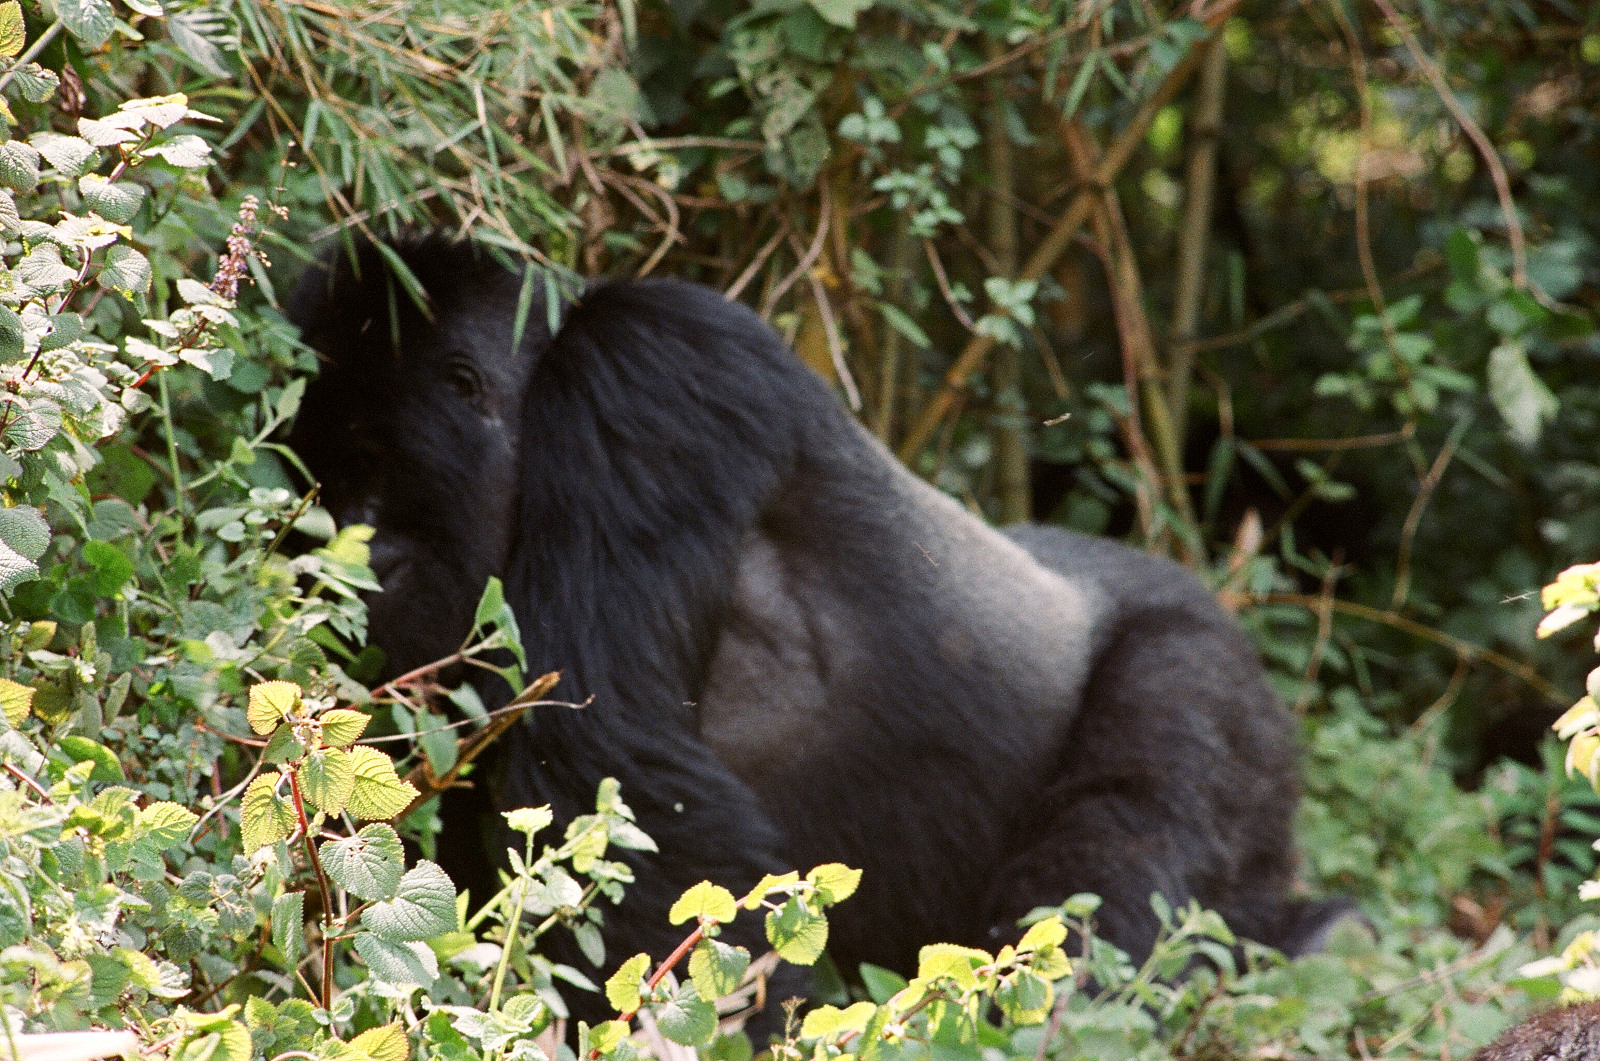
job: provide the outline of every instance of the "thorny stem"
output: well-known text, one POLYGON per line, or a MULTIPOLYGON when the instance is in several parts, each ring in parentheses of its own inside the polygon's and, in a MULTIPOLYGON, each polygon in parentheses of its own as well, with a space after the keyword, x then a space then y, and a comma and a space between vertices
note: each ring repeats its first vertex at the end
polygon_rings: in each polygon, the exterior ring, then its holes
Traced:
POLYGON ((308 860, 315 872, 321 897, 324 925, 323 935, 322 1008, 330 1011, 332 1007, 333 972, 333 914, 332 891, 317 852, 297 777, 292 770, 287 775, 289 779, 293 800, 308 860))

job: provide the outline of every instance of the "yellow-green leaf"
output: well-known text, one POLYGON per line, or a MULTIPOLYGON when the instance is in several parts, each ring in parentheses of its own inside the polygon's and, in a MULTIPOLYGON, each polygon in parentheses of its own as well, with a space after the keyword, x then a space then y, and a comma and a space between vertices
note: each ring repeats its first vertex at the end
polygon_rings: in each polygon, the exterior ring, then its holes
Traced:
POLYGON ((745 898, 743 905, 746 910, 755 910, 760 906, 762 901, 772 889, 786 887, 799 881, 799 875, 792 871, 780 875, 766 874, 748 894, 745 898))
POLYGON ((338 748, 324 747, 308 753, 297 769, 297 775, 305 799, 317 808, 332 816, 340 815, 350 797, 355 783, 354 765, 349 753, 338 748))
POLYGON ((247 789, 241 804, 241 832, 246 853, 285 838, 294 831, 298 820, 291 800, 278 796, 277 789, 283 777, 281 773, 274 771, 256 778, 247 789))
POLYGON ((676 925, 692 919, 707 919, 721 923, 729 922, 737 915, 737 904, 732 894, 726 889, 707 881, 703 881, 688 889, 672 906, 668 914, 670 923, 676 925))
POLYGON ((10 679, 0 678, 0 710, 9 724, 15 729, 28 717, 33 701, 35 689, 10 679))
POLYGON ((5 0, 0 6, 0 56, 11 58, 19 54, 26 44, 26 31, 23 12, 19 0, 5 0))
POLYGON ((285 681, 271 681, 255 685, 250 689, 247 713, 247 719, 254 732, 263 736, 272 733, 290 714, 300 702, 301 690, 297 684, 285 681))
POLYGON ((632 1014, 640 1005, 643 981, 650 965, 650 959, 647 953, 639 953, 623 963, 605 983, 606 998, 620 1014, 632 1014))
POLYGON ((953 944, 934 944, 922 947, 919 953, 917 976, 919 980, 951 979, 964 991, 977 985, 976 968, 989 963, 994 959, 986 952, 953 944))
POLYGON ((370 715, 350 709, 338 708, 326 712, 319 717, 323 742, 338 749, 348 746, 361 736, 370 721, 370 715))
POLYGON ((817 889, 817 897, 824 906, 834 904, 848 898, 857 890, 863 872, 836 862, 817 866, 806 877, 817 889))
POLYGON ((391 819, 405 809, 418 794, 414 786, 400 779, 389 756, 371 747, 357 745, 348 751, 354 771, 353 788, 344 808, 355 818, 372 821, 391 819))
POLYGON ((407 1061, 410 1051, 409 1040, 402 1025, 396 1022, 362 1032, 349 1041, 349 1045, 376 1061, 407 1061))
POLYGON ((1066 926, 1057 918, 1051 917, 1040 921, 1031 926, 1017 945, 1018 951, 1042 950, 1058 946, 1065 941, 1067 933, 1066 926))

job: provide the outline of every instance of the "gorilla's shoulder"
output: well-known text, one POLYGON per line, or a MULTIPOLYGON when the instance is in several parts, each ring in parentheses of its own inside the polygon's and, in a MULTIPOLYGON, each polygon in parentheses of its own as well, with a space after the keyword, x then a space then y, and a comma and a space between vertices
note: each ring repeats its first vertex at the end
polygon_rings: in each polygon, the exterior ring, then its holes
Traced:
POLYGON ((1114 540, 1049 525, 1027 524, 1003 528, 1003 533, 1043 566, 1071 580, 1094 582, 1114 601, 1140 600, 1144 605, 1162 606, 1200 604, 1215 606, 1215 595, 1193 572, 1174 561, 1129 546, 1114 540))

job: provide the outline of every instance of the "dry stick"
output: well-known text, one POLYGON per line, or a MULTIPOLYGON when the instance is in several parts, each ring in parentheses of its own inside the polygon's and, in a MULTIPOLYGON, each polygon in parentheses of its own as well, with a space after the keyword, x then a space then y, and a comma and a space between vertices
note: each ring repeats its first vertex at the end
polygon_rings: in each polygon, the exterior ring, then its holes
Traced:
POLYGON ((391 821, 402 821, 424 803, 454 785, 463 769, 516 723, 559 682, 561 672, 548 673, 536 679, 482 728, 458 740, 457 763, 442 777, 435 776, 426 758, 409 772, 406 781, 417 789, 418 795, 391 821))
POLYGON ((1391 26, 1400 36, 1408 51, 1421 68, 1443 102, 1475 145, 1489 170, 1505 220, 1513 258, 1513 284, 1519 288, 1526 288, 1528 283, 1524 235, 1511 195, 1508 177, 1498 154, 1482 129, 1473 119, 1459 99, 1448 87, 1440 70, 1421 48, 1412 31, 1387 0, 1373 0, 1391 26))
POLYGON ((1465 428, 1469 420, 1463 419, 1459 427, 1450 434, 1419 486, 1419 490, 1403 524, 1396 566, 1396 582, 1390 606, 1397 610, 1404 606, 1409 590, 1411 557, 1415 538, 1422 516, 1448 465, 1465 433, 1465 428))
MULTIPOLYGON (((994 425, 999 523, 1028 523, 1032 516, 1026 413, 1021 388, 1021 367, 1018 347, 1006 342, 996 350, 991 375, 998 417, 994 425)), ((1015 275, 1019 262, 1017 213, 1013 203, 1016 187, 1014 154, 1008 128, 1006 108, 1006 79, 998 73, 987 79, 990 101, 985 123, 984 138, 991 186, 987 203, 987 235, 999 276, 1015 275)), ((1000 43, 992 38, 986 41, 985 53, 992 62, 1004 55, 1000 43)))
POLYGON ((818 223, 818 227, 811 244, 793 271, 786 276, 764 299, 760 314, 763 319, 769 320, 777 304, 798 279, 811 269, 821 254, 831 219, 831 197, 825 194, 821 198, 821 211, 818 223))
MULTIPOLYGON (((1336 612, 1388 626, 1451 650, 1461 657, 1469 660, 1480 660, 1520 680, 1558 705, 1567 705, 1572 700, 1535 670, 1498 652, 1455 637, 1393 612, 1334 598, 1328 605, 1336 612)), ((1247 604, 1293 604, 1313 611, 1322 606, 1322 599, 1314 595, 1291 593, 1273 593, 1261 595, 1244 595, 1247 604)))
MULTIPOLYGON (((1182 455, 1173 433, 1171 414, 1160 382, 1161 374, 1149 321, 1144 308, 1144 292, 1134 253, 1115 191, 1108 186, 1101 188, 1093 218, 1099 242, 1107 254, 1107 274, 1124 354, 1125 374, 1135 434, 1142 438, 1148 425, 1148 438, 1153 446, 1157 476, 1151 484, 1161 490, 1178 516, 1191 529, 1195 523, 1191 503, 1183 476, 1182 455)), ((1064 121, 1062 134, 1071 160, 1082 174, 1093 170, 1096 150, 1079 123, 1064 121)), ((1180 540, 1180 548, 1187 554, 1191 544, 1180 540)))
POLYGON ((1198 334, 1204 289, 1205 265, 1216 182, 1216 160, 1226 83, 1226 48, 1212 48, 1204 62, 1189 130, 1190 146, 1186 169, 1184 210, 1179 229, 1173 318, 1170 339, 1167 391, 1176 442, 1181 450, 1186 435, 1189 396, 1196 352, 1193 342, 1198 334))
POLYGON ((726 298, 731 301, 736 300, 745 287, 754 279, 783 240, 787 232, 787 227, 781 227, 758 252, 747 267, 724 293, 726 298))
MULTIPOLYGON (((1093 186, 1077 191, 1066 210, 1024 264, 1018 280, 1040 280, 1067 249, 1090 214, 1097 188, 1108 185, 1118 176, 1140 146, 1155 116, 1182 88, 1215 38, 1215 31, 1209 39, 1194 46, 1188 55, 1173 67, 1106 152, 1095 172, 1093 186)), ((941 389, 922 411, 898 450, 900 458, 908 462, 926 445, 950 410, 958 393, 965 388, 967 379, 981 367, 995 340, 986 335, 976 335, 970 340, 947 373, 941 389)), ((1204 16, 1204 23, 1214 31, 1242 0, 1224 0, 1204 16)))

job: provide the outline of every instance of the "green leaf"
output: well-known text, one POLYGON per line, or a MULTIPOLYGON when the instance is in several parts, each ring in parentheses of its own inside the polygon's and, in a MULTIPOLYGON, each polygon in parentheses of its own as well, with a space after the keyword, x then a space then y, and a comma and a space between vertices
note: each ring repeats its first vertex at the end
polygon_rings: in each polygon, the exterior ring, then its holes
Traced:
POLYGON ((1490 356, 1488 367, 1488 395, 1506 422, 1513 439, 1525 448, 1537 442, 1545 424, 1559 412, 1559 401, 1548 387, 1534 372, 1521 343, 1507 342, 1495 347, 1490 356))
POLYGON ((345 807, 353 817, 368 821, 391 819, 405 809, 419 794, 413 785, 398 778, 391 758, 381 752, 367 746, 356 746, 350 749, 355 775, 353 791, 345 807))
POLYGON ((82 554, 93 571, 89 584, 96 595, 108 598, 115 597, 135 575, 134 562, 117 546, 106 542, 88 541, 82 546, 82 554))
POLYGON ((271 913, 271 931, 273 943, 282 953, 284 966, 292 969, 297 963, 304 945, 304 892, 286 892, 273 899, 271 913))
POLYGON ((850 897, 856 891, 861 879, 862 871, 837 863, 830 863, 815 867, 807 876, 807 880, 815 886, 817 899, 824 906, 832 905, 850 897))
POLYGON ((274 765, 281 765, 299 759, 305 752, 305 747, 295 734, 294 727, 285 722, 273 732, 263 752, 264 761, 274 765))
POLYGON ((297 774, 304 798, 315 807, 332 816, 340 815, 353 790, 355 782, 354 766, 349 753, 340 749, 324 747, 310 751, 298 767, 297 774))
POLYGON ((737 915, 737 904, 732 894, 726 889, 707 881, 702 881, 688 889, 671 907, 668 917, 671 924, 681 924, 691 919, 708 919, 722 924, 732 920, 737 915))
POLYGON ((1007 1018, 1018 1024, 1028 1025, 1041 1023, 1048 1014, 1053 1002, 1054 993, 1052 984, 1029 970, 1021 969, 1003 981, 995 994, 995 1001, 1007 1018))
MULTIPOLYGON (((76 278, 76 271, 64 264, 59 246, 47 243, 36 247, 19 262, 16 268, 16 276, 36 295, 48 295, 71 284, 76 278)), ((0 145, 0 153, 5 148, 0 145)))
POLYGON ((509 827, 530 837, 553 823, 553 813, 548 805, 534 808, 523 808, 503 813, 509 827))
POLYGON ((21 555, 0 541, 0 593, 8 593, 23 583, 32 580, 39 572, 38 565, 21 555))
POLYGON ((363 1031, 349 1041, 349 1046, 375 1061, 407 1061, 410 1051, 410 1044, 403 1025, 397 1022, 363 1031))
POLYGON ((119 243, 107 249, 97 282, 102 286, 131 297, 146 292, 150 287, 152 276, 151 264, 144 254, 130 246, 119 243))
POLYGON ((78 136, 69 136, 48 131, 35 134, 28 141, 52 167, 64 176, 76 179, 88 170, 98 156, 97 148, 78 136))
POLYGON ((639 953, 623 963, 605 983, 605 994, 609 1003, 621 1014, 631 1014, 640 1005, 642 985, 650 966, 649 954, 639 953))
POLYGON ((24 17, 19 0, 5 0, 0 6, 0 56, 12 58, 18 55, 26 45, 26 31, 24 17))
POLYGON ((798 873, 791 871, 780 875, 766 874, 748 894, 744 904, 745 910, 754 910, 759 908, 764 897, 775 888, 783 888, 794 884, 799 881, 798 873))
POLYGON ((287 719, 300 702, 302 694, 300 687, 294 683, 285 681, 269 681, 253 685, 249 693, 247 719, 253 731, 259 735, 265 735, 274 731, 280 723, 287 719))
POLYGON ((31 103, 41 103, 51 98, 59 87, 61 77, 55 72, 45 68, 34 62, 27 62, 14 69, 14 80, 24 98, 31 103))
MULTIPOLYGON (((78 121, 78 130, 81 137, 94 146, 100 148, 114 147, 119 144, 133 142, 140 139, 140 134, 125 121, 102 120, 80 117, 78 121)), ((102 183, 107 183, 106 177, 90 174, 80 179, 80 191, 84 180, 97 180, 102 183)))
POLYGON ((1057 917, 1050 917, 1031 925, 1015 948, 1019 951, 1042 950, 1060 946, 1066 940, 1067 930, 1064 924, 1057 917))
POLYGON ((109 40, 115 26, 115 16, 109 0, 56 0, 56 10, 66 29, 88 50, 98 49, 109 40))
POLYGON ((367 929, 391 941, 426 940, 457 929, 456 888, 439 865, 423 859, 401 877, 394 899, 377 903, 363 912, 362 923, 367 929))
POLYGON ((828 927, 826 919, 809 911, 797 896, 791 898, 781 909, 768 913, 765 924, 767 937, 781 958, 794 964, 808 966, 814 963, 827 945, 828 927))
POLYGON ((370 721, 370 716, 364 713, 348 709, 338 708, 325 712, 318 718, 324 743, 333 747, 346 747, 358 739, 365 730, 370 721))
POLYGON ((94 764, 90 780, 111 783, 127 780, 122 766, 116 755, 108 748, 82 735, 67 735, 58 739, 57 744, 60 750, 75 762, 90 762, 94 764))
POLYGON ((31 561, 36 561, 42 557, 49 545, 51 538, 49 526, 38 510, 30 506, 20 506, 12 508, 0 508, 0 540, 20 555, 31 561))
POLYGON ((10 140, 0 145, 0 185, 20 193, 30 192, 38 185, 40 174, 40 154, 33 146, 18 140, 10 140))
POLYGON ((260 847, 288 837, 295 830, 298 820, 292 801, 278 796, 276 790, 283 777, 281 773, 274 771, 256 778, 247 789, 241 804, 241 827, 243 844, 247 855, 260 847))
POLYGON ((835 26, 845 29, 855 29, 859 14, 871 8, 874 0, 807 0, 810 6, 825 20, 835 26))
POLYGON ((370 932, 356 934, 353 944, 355 950, 376 978, 395 984, 408 984, 426 987, 438 978, 438 963, 433 951, 421 942, 398 942, 387 940, 370 932))
POLYGON ((48 317, 50 328, 40 339, 40 350, 46 352, 67 347, 80 338, 84 331, 84 324, 81 316, 73 312, 61 312, 48 317))
POLYGON ((356 897, 366 900, 381 900, 393 897, 404 872, 404 850, 395 829, 386 824, 379 823, 365 826, 352 837, 324 842, 318 851, 325 870, 334 883, 356 897))
POLYGON ((983 951, 952 944, 934 944, 922 947, 919 952, 917 975, 919 980, 950 978, 964 991, 977 985, 976 968, 993 960, 992 956, 983 951))
POLYGON ((136 821, 139 839, 160 850, 165 850, 185 842, 190 832, 199 819, 198 815, 176 803, 169 801, 156 801, 139 810, 136 821))
POLYGON ((658 1026, 663 1035, 674 1042, 691 1047, 709 1043, 716 1031, 717 1015, 712 1002, 700 998, 694 983, 681 984, 676 995, 655 1009, 654 1014, 658 1026))
POLYGON ((823 1005, 807 1014, 802 1025, 801 1034, 803 1038, 811 1039, 837 1035, 848 1032, 859 1032, 865 1028, 876 1008, 873 1003, 863 1001, 854 1004, 843 1010, 830 1005, 823 1005))
POLYGON ((8 678, 0 678, 0 711, 12 728, 18 727, 28 718, 35 693, 34 689, 8 678))
POLYGON ((145 158, 157 158, 179 168, 190 169, 201 168, 208 164, 211 147, 204 139, 192 134, 186 134, 174 138, 170 141, 147 148, 139 153, 145 158))
POLYGON ((726 944, 718 940, 706 938, 696 945, 689 959, 689 973, 701 997, 708 999, 716 999, 735 991, 740 985, 751 960, 748 951, 742 947, 726 944))

